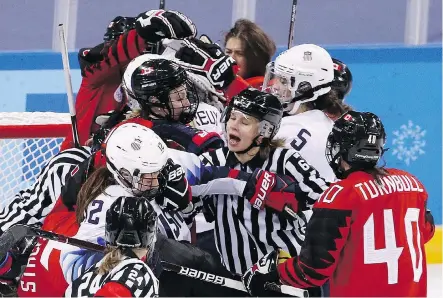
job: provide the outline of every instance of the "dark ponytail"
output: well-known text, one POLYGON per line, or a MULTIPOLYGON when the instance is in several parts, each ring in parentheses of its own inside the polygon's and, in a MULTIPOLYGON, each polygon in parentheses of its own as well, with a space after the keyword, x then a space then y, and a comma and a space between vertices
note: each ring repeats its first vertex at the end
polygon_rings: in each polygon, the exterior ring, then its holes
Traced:
POLYGON ((334 117, 339 117, 343 114, 347 112, 352 110, 352 107, 344 103, 342 99, 338 95, 336 91, 332 89, 331 91, 323 95, 319 96, 316 100, 312 102, 313 109, 322 110, 330 116, 334 117))

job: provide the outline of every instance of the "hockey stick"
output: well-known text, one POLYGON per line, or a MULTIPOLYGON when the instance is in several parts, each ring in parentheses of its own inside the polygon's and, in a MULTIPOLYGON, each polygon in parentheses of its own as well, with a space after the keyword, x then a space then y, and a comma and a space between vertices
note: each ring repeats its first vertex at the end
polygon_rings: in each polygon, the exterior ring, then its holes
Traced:
MULTIPOLYGON (((164 270, 175 272, 181 275, 211 283, 225 287, 245 292, 247 292, 242 282, 232 279, 213 274, 182 266, 173 264, 164 261, 160 261, 164 270)), ((308 291, 284 285, 279 285, 272 283, 268 283, 264 285, 267 289, 291 296, 302 297, 308 297, 308 291)))
POLYGON ((294 36, 294 32, 296 13, 298 1, 297 0, 293 0, 292 3, 291 16, 289 29, 288 44, 288 49, 292 47, 294 36))
POLYGON ((67 45, 65 37, 64 28, 63 24, 59 24, 59 31, 60 43, 63 65, 63 67, 67 92, 69 111, 71 117, 71 121, 73 138, 74 146, 78 148, 80 147, 79 137, 77 125, 76 114, 72 85, 70 68, 68 54, 67 45))
POLYGON ((81 248, 98 252, 102 252, 106 249, 103 246, 86 241, 74 238, 68 237, 55 233, 42 230, 38 228, 26 225, 19 224, 13 226, 3 233, 0 237, 0 256, 5 255, 15 244, 21 240, 26 237, 38 237, 42 238, 72 245, 81 248))
MULTIPOLYGON (((158 43, 157 41, 156 47, 156 51, 155 55, 156 54, 160 55, 160 51, 162 43, 161 42, 160 40, 158 43)), ((159 9, 160 9, 164 10, 165 8, 165 0, 160 0, 159 9)))

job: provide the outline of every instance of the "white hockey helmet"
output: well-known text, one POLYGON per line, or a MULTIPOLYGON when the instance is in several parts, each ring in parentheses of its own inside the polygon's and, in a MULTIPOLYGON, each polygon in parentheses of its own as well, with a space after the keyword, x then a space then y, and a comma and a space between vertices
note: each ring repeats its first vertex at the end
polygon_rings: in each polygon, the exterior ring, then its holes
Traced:
POLYGON ((268 64, 263 84, 262 91, 271 93, 279 98, 283 105, 284 111, 291 115, 296 113, 300 104, 316 100, 318 97, 327 93, 331 90, 331 84, 334 78, 334 65, 331 57, 327 51, 321 47, 313 44, 301 44, 293 47, 283 52, 273 61, 268 64))
POLYGON ((169 159, 167 147, 161 138, 150 129, 145 126, 135 123, 124 123, 110 132, 105 141, 105 150, 106 164, 108 169, 112 174, 116 182, 135 196, 152 197, 163 191, 166 184, 166 178, 164 169, 169 159), (158 172, 158 187, 150 187, 146 190, 142 189, 144 180, 142 174, 152 174, 158 172))

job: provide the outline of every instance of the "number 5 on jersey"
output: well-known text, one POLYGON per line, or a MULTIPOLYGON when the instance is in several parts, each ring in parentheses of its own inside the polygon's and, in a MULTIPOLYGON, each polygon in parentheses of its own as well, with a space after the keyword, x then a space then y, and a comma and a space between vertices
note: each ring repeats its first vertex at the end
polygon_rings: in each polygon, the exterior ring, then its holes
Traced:
POLYGON ((307 142, 307 138, 305 137, 311 137, 311 133, 305 129, 301 129, 297 135, 297 139, 296 137, 290 144, 295 150, 299 151, 305 146, 307 142))

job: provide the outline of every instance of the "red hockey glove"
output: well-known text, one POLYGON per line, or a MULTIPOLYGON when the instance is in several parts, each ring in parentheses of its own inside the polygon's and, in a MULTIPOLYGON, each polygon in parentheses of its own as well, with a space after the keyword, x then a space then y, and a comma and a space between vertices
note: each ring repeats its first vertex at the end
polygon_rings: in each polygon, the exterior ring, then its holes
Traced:
POLYGON ((247 183, 244 196, 248 199, 253 207, 261 210, 265 207, 271 208, 273 210, 283 214, 291 219, 295 219, 298 208, 298 202, 295 197, 295 194, 290 192, 285 192, 285 188, 289 185, 282 178, 273 173, 260 169, 256 169, 247 183))

